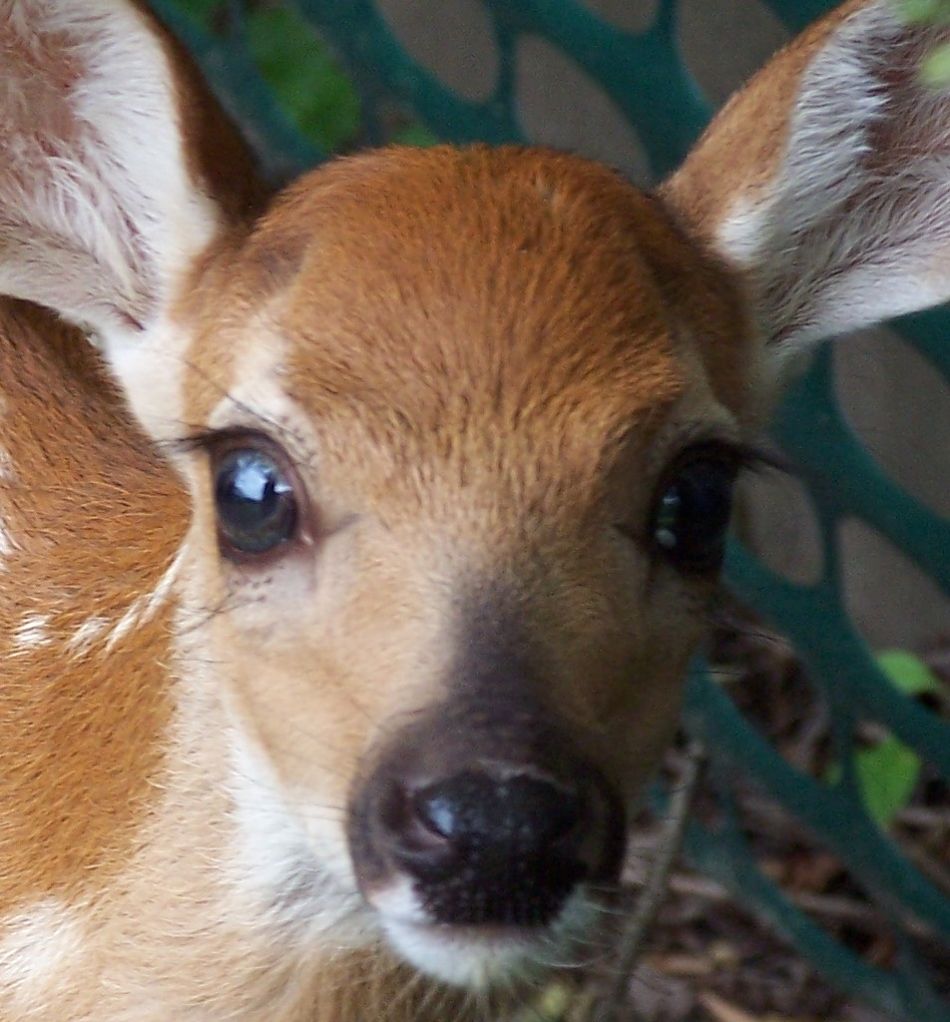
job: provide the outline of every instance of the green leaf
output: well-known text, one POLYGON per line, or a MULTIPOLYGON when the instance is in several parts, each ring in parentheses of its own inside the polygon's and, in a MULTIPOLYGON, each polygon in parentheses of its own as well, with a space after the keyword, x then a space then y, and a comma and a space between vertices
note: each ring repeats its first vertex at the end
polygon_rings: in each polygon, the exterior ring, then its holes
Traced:
POLYGON ((950 44, 944 44, 933 51, 924 59, 920 67, 920 79, 924 84, 934 88, 944 88, 950 85, 950 44))
MULTIPOLYGON (((854 774, 863 804, 870 817, 883 829, 888 828, 896 814, 908 804, 920 776, 921 762, 916 752, 891 734, 870 747, 858 750, 854 755, 854 774)), ((929 668, 916 656, 903 650, 889 650, 877 655, 877 663, 894 687, 908 697, 942 690, 941 683, 929 668)), ((832 761, 825 773, 826 782, 833 785, 839 783, 841 778, 841 763, 832 761)))
POLYGON ((941 693, 944 687, 933 672, 916 656, 908 652, 900 650, 891 650, 880 653, 876 658, 878 665, 896 688, 905 695, 912 696, 927 693, 941 693))
POLYGON ((403 145, 422 147, 427 147, 435 145, 440 141, 436 135, 423 125, 418 123, 411 123, 394 134, 393 141, 403 145))
POLYGON ((944 22, 950 19, 950 4, 945 0, 899 0, 897 5, 901 17, 907 22, 936 23, 944 22))
POLYGON ((534 1004, 515 1016, 513 1022, 561 1022, 571 1005, 571 992, 569 987, 562 983, 554 982, 545 987, 534 1004))
POLYGON ((283 9, 258 9, 248 19, 247 31, 251 49, 263 75, 298 128, 327 151, 334 151, 352 142, 359 129, 361 113, 359 99, 353 86, 334 61, 324 43, 298 15, 283 9))
POLYGON ((859 751, 855 757, 855 769, 865 807, 869 815, 883 828, 888 827, 896 814, 908 804, 920 774, 921 762, 915 751, 891 735, 873 747, 859 751))

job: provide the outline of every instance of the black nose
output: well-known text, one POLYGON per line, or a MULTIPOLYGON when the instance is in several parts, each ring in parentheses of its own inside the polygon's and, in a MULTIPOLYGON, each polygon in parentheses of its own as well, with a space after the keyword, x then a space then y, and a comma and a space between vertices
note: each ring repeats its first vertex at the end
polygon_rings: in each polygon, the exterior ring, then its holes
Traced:
POLYGON ((386 853, 397 869, 413 880, 413 888, 433 921, 463 925, 497 924, 530 927, 546 925, 557 916, 578 884, 597 873, 604 858, 608 826, 606 803, 593 783, 575 785, 523 764, 483 763, 462 769, 443 779, 419 783, 390 781, 374 815, 381 825, 386 853))
POLYGON ((412 798, 413 813, 428 831, 459 849, 476 849, 497 855, 536 855, 550 849, 555 843, 568 841, 576 831, 584 815, 583 801, 578 792, 556 781, 500 770, 467 770, 416 791, 412 798))

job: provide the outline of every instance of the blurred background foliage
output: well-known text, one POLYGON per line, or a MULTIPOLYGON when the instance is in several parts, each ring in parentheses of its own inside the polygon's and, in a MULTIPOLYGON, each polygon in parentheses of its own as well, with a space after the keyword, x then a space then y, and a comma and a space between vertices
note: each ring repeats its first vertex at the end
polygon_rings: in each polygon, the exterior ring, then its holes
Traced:
MULTIPOLYGON (((899 0, 899 4, 906 18, 911 21, 920 21, 944 24, 950 24, 950 0, 899 0)), ((937 49, 925 62, 922 68, 922 73, 925 79, 936 85, 943 85, 950 81, 950 44, 945 44, 937 49)))
POLYGON ((309 25, 290 9, 265 2, 232 3, 227 0, 176 0, 178 9, 204 31, 217 35, 240 34, 263 76, 297 129, 323 151, 339 151, 357 143, 361 121, 360 101, 354 87, 309 25))
MULTIPOLYGON (((323 153, 346 151, 370 141, 363 137, 364 113, 358 92, 325 43, 307 22, 288 6, 263 0, 176 0, 174 7, 202 31, 220 38, 239 37, 292 124, 323 153)), ((413 145, 432 145, 437 138, 417 121, 407 118, 391 126, 387 134, 391 141, 413 145)))

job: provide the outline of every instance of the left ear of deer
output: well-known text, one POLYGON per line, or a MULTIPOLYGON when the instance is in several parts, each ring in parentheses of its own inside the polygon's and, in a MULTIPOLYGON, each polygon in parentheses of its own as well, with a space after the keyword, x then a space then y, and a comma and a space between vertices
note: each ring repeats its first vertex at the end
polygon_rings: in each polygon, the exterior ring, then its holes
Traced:
POLYGON ((800 37, 726 106, 683 167, 666 185, 663 193, 709 244, 745 278, 760 326, 780 361, 818 340, 950 299, 950 93, 922 83, 919 66, 933 48, 950 39, 950 29, 902 23, 891 0, 846 4, 800 37))
POLYGON ((146 12, 111 0, 17 1, 0 13, 0 138, 0 293, 46 305, 74 324, 94 330, 111 350, 142 333, 158 317, 181 272, 216 233, 221 215, 194 177, 184 153, 178 97, 169 64, 173 55, 153 30, 145 30, 146 12))

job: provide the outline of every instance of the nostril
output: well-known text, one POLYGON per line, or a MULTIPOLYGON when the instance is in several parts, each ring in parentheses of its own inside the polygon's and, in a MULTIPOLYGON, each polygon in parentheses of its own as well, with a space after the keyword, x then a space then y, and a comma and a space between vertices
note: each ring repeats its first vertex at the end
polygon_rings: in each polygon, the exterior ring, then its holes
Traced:
POLYGON ((378 819, 391 847, 398 849, 401 854, 411 857, 420 856, 427 858, 438 854, 449 846, 444 836, 421 816, 409 789, 398 782, 390 782, 384 787, 376 804, 378 819))
POLYGON ((481 771, 465 771, 419 790, 413 795, 412 804, 416 816, 430 832, 458 846, 494 847, 504 851, 535 852, 543 850, 575 833, 584 816, 584 804, 577 792, 558 783, 523 774, 497 776, 481 771))

